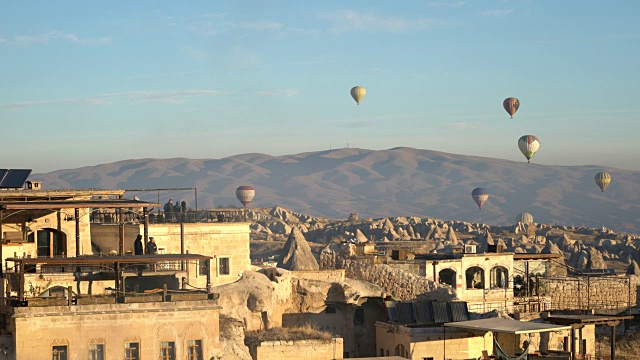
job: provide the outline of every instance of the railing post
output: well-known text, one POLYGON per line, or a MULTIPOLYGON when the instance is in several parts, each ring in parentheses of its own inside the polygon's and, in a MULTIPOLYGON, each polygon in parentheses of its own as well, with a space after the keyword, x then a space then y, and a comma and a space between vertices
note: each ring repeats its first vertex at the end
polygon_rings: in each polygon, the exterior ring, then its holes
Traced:
POLYGON ((162 302, 166 302, 167 300, 167 292, 168 292, 167 288, 167 284, 166 283, 164 284, 163 285, 162 302))

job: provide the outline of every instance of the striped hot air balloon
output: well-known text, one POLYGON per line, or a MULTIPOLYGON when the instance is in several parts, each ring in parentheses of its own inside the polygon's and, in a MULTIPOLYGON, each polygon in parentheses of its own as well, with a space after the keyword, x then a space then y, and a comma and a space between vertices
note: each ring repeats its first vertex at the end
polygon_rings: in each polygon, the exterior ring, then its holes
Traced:
POLYGON ((601 190, 603 193, 610 183, 612 178, 610 174, 606 172, 600 172, 596 174, 594 178, 596 183, 601 190))
POLYGON ((518 146, 520 150, 527 159, 529 164, 531 158, 533 157, 538 150, 540 146, 540 141, 536 136, 532 135, 525 135, 520 137, 518 141, 518 146))
POLYGON ((350 91, 351 95, 358 105, 359 105, 362 100, 366 94, 366 90, 364 87, 360 86, 354 86, 350 91))
POLYGON ((521 213, 516 216, 516 224, 518 223, 529 224, 533 224, 534 220, 532 215, 529 213, 521 213))
POLYGON ((518 99, 514 97, 509 97, 503 101, 503 105, 504 109, 508 112, 512 119, 518 109, 520 105, 520 103, 518 99))
POLYGON ((472 197, 480 209, 481 209, 484 204, 487 200, 489 196, 489 192, 484 188, 478 187, 479 188, 475 188, 472 192, 472 197))
POLYGON ((236 196, 237 198, 243 205, 245 207, 251 202, 255 195, 255 190, 253 187, 244 185, 246 186, 241 186, 236 189, 236 196))

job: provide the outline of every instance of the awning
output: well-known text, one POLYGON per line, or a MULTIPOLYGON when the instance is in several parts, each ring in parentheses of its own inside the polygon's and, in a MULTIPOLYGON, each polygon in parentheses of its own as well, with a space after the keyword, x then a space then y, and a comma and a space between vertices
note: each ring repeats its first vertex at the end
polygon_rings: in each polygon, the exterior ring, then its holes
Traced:
POLYGON ((534 333, 551 332, 571 329, 571 326, 565 326, 542 323, 538 323, 512 320, 508 319, 494 318, 490 318, 484 319, 456 322, 446 323, 443 326, 482 331, 489 331, 501 333, 516 334, 523 334, 534 333))

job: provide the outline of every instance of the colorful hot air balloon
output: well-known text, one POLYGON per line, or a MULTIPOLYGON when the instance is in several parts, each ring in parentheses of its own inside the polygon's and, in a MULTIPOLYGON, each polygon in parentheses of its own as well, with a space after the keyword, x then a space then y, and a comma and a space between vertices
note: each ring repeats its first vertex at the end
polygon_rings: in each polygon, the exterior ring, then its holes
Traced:
POLYGON ((518 146, 520 150, 527 159, 529 164, 531 159, 538 150, 540 145, 540 141, 536 136, 532 135, 525 135, 520 137, 518 141, 518 146))
POLYGON ((364 87, 360 86, 354 86, 350 91, 351 95, 358 105, 359 105, 362 100, 366 94, 366 90, 364 87))
POLYGON ((600 172, 595 175, 595 179, 594 177, 596 183, 602 191, 603 193, 609 184, 610 184, 611 180, 611 176, 609 173, 605 172, 600 172))
POLYGON ((243 205, 245 207, 251 202, 255 195, 255 190, 253 187, 249 186, 241 186, 236 189, 236 196, 237 198, 243 205))
POLYGON ((518 99, 513 97, 509 97, 503 101, 503 105, 504 109, 508 112, 512 119, 518 109, 520 105, 520 103, 518 99))
POLYGON ((533 216, 529 213, 521 213, 516 216, 516 224, 518 223, 529 224, 533 224, 534 220, 533 221, 533 216))
POLYGON ((489 193, 485 188, 477 187, 479 188, 475 188, 472 192, 472 197, 480 209, 481 209, 484 204, 488 198, 489 197, 489 193))

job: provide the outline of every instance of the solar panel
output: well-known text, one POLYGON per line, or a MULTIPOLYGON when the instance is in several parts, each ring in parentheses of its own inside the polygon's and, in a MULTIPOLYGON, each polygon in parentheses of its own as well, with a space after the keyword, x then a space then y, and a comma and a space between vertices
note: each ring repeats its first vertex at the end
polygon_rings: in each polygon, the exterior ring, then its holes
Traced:
POLYGON ((0 188, 5 189, 10 189, 23 188, 26 181, 32 170, 30 169, 0 169, 0 188))
POLYGON ((465 321, 469 320, 469 316, 467 304, 466 302, 451 302, 449 303, 453 322, 464 321, 465 321))
POLYGON ((397 302, 396 307, 398 319, 398 324, 404 325, 415 324, 415 320, 413 312, 413 307, 412 303, 405 303, 397 302))
POLYGON ((419 301, 414 303, 414 312, 417 324, 428 324, 433 323, 433 315, 431 307, 431 303, 427 301, 419 301))
POLYGON ((443 323, 452 321, 448 306, 448 302, 442 301, 435 301, 431 303, 432 307, 433 315, 433 321, 436 323, 443 323))

